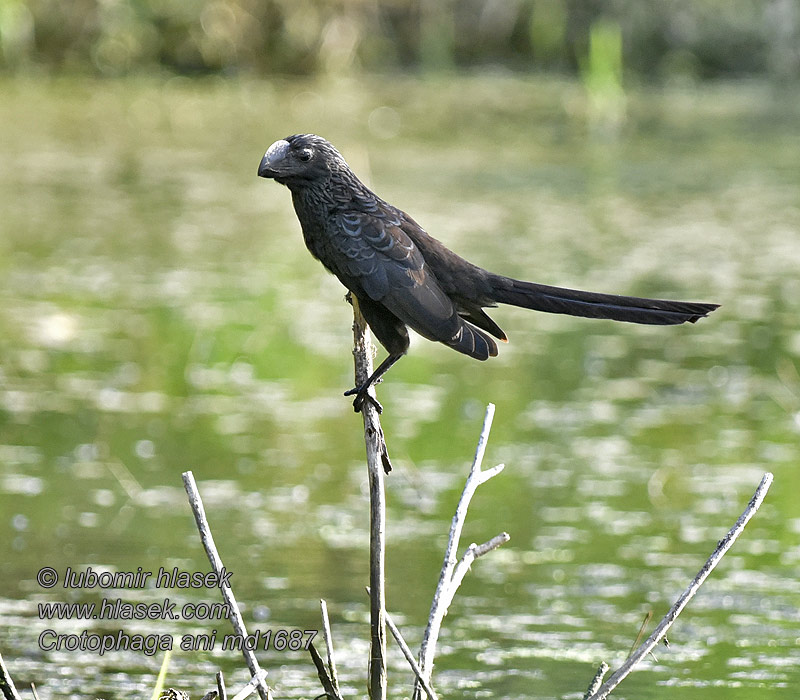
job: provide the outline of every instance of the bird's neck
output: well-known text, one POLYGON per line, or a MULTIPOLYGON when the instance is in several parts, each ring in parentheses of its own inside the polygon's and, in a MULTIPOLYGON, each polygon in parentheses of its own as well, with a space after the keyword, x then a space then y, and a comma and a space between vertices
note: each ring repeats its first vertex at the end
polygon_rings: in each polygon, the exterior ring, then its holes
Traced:
POLYGON ((331 175, 326 178, 297 184, 287 183, 292 195, 294 207, 300 221, 305 226, 306 220, 310 223, 312 219, 318 220, 321 214, 327 216, 338 210, 360 208, 365 204, 374 202, 377 198, 353 173, 331 175))
POLYGON ((337 196, 329 177, 324 180, 302 183, 302 187, 288 184, 292 197, 294 208, 301 227, 306 246, 314 257, 323 261, 327 258, 324 248, 327 244, 326 223, 336 209, 345 204, 341 199, 341 195, 337 196))
POLYGON ((343 177, 341 173, 322 179, 300 183, 287 183, 292 195, 293 203, 303 234, 306 246, 313 255, 327 265, 326 246, 329 246, 327 224, 336 214, 348 211, 371 211, 375 209, 379 200, 351 171, 343 177))

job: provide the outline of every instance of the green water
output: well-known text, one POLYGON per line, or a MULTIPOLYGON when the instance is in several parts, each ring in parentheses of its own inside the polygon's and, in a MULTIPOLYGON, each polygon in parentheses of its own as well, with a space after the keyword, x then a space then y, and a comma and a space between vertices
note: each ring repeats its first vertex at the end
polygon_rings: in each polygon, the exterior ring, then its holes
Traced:
MULTIPOLYGON (((346 696, 363 695, 367 652, 367 510, 361 422, 340 392, 352 385, 350 311, 340 286, 305 252, 286 189, 255 177, 258 161, 272 140, 308 130, 327 136, 380 195, 410 212, 426 229, 476 263, 513 276, 592 290, 720 302, 722 309, 693 327, 649 328, 500 309, 493 314, 511 338, 496 360, 482 365, 419 338, 379 390, 394 469, 388 481, 387 605, 412 646, 417 648, 438 573, 446 535, 488 401, 498 406, 486 464, 506 463, 504 473, 478 489, 462 545, 508 531, 512 541, 474 565, 445 620, 433 683, 443 697, 551 698, 581 695, 602 659, 615 666, 624 659, 648 610, 659 620, 742 510, 765 470, 776 475, 767 503, 677 623, 663 647, 621 686, 618 697, 740 699, 795 697, 800 674, 800 520, 797 445, 800 428, 800 112, 798 98, 764 85, 711 86, 700 90, 639 91, 627 95, 626 120, 615 130, 592 123, 579 85, 499 76, 416 81, 397 77, 356 82, 3 82, 0 86, 0 427, 0 649, 20 688, 34 681, 43 697, 149 697, 163 657, 130 651, 98 654, 38 649, 42 630, 174 634, 229 633, 228 622, 40 620, 37 603, 51 601, 218 602, 215 591, 44 589, 35 581, 41 567, 122 571, 208 568, 182 488, 180 472, 192 469, 250 629, 319 629, 318 598, 328 601, 346 696)), ((166 683, 201 697, 221 667, 234 690, 247 678, 237 653, 174 651, 166 683)), ((305 653, 272 650, 259 654, 279 697, 313 697, 322 691, 305 653)), ((396 648, 390 645, 390 696, 408 695, 411 675, 396 648)))

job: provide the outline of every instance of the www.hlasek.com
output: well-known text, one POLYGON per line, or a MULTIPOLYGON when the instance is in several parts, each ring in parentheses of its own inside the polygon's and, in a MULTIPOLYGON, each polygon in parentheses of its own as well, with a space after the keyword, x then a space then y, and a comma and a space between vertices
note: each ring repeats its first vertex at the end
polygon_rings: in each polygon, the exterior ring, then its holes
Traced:
POLYGON ((177 604, 168 598, 156 603, 130 603, 118 598, 114 599, 103 599, 99 606, 95 603, 38 603, 39 619, 62 619, 107 620, 115 619, 126 620, 210 620, 229 619, 231 610, 227 603, 184 603, 176 613, 177 604))
MULTIPOLYGON (((218 620, 230 618, 232 611, 227 603, 188 602, 180 606, 169 598, 153 603, 131 603, 119 598, 103 598, 100 603, 75 603, 53 602, 38 604, 39 619, 44 620, 162 620, 218 620)), ((139 569, 134 572, 95 572, 90 567, 85 571, 76 572, 67 567, 62 579, 54 568, 44 566, 37 574, 37 580, 43 588, 53 589, 60 580, 65 589, 218 588, 228 588, 232 574, 223 568, 221 572, 191 572, 160 569, 157 574, 139 569)), ((152 656, 158 652, 172 650, 175 639, 171 634, 131 634, 122 629, 115 632, 95 633, 85 629, 79 633, 60 633, 48 628, 41 632, 38 639, 39 647, 45 651, 89 651, 102 655, 110 651, 133 651, 152 656)), ((245 637, 229 633, 220 638, 223 650, 257 650, 296 651, 308 648, 317 630, 280 629, 263 632, 259 630, 245 637)), ((179 648, 185 651, 211 651, 218 642, 216 629, 206 634, 187 634, 180 637, 179 648)))

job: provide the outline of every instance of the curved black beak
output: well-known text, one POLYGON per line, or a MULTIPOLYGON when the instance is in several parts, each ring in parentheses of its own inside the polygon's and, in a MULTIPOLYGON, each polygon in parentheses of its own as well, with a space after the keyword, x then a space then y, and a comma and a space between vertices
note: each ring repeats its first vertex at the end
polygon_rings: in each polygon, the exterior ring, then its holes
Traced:
POLYGON ((268 148, 261 161, 258 170, 258 176, 266 178, 274 178, 280 174, 279 168, 289 149, 290 145, 288 141, 284 140, 280 140, 275 142, 268 148))

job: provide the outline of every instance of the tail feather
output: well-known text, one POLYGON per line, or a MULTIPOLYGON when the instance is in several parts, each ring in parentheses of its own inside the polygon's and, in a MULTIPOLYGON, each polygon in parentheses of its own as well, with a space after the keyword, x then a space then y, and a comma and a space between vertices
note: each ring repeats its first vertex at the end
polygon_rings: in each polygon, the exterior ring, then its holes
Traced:
POLYGON ((473 358, 480 360, 486 360, 491 356, 496 356, 498 352, 497 346, 493 339, 483 331, 474 326, 466 321, 462 321, 459 329, 455 336, 449 341, 444 343, 452 348, 473 358))
POLYGON ((623 296, 568 289, 521 281, 499 276, 492 276, 492 298, 498 302, 550 313, 557 313, 590 318, 607 319, 641 324, 672 325, 688 322, 694 323, 718 308, 717 304, 665 300, 623 296))

